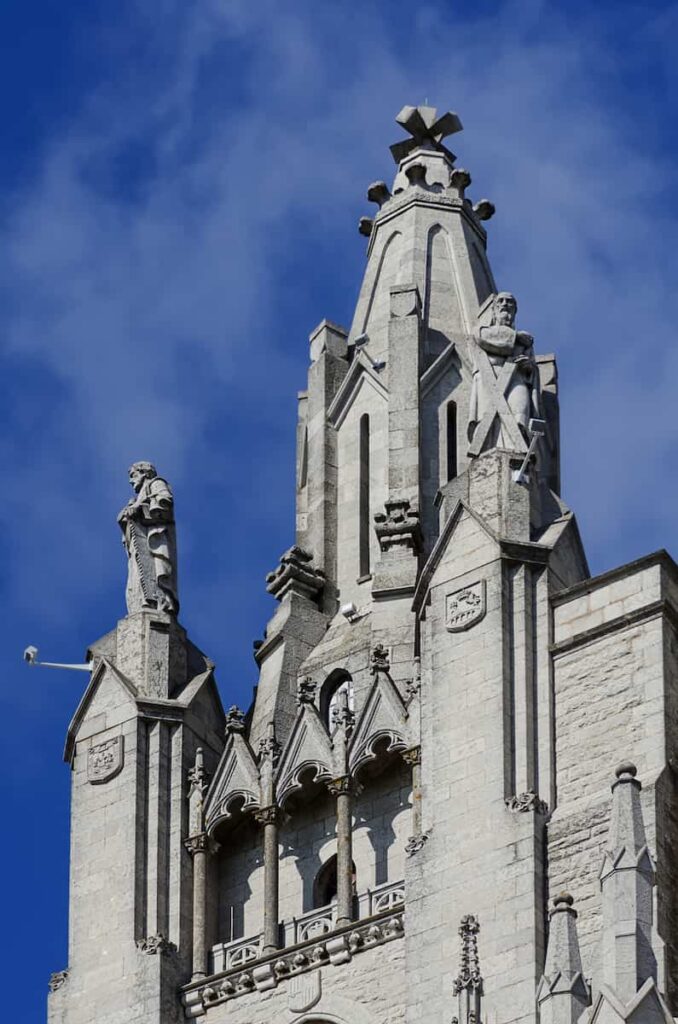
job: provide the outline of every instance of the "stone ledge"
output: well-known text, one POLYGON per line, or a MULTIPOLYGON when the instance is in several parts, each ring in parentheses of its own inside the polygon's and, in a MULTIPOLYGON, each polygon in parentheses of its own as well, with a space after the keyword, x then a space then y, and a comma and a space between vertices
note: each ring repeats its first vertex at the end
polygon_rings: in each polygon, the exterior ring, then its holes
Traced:
POLYGON ((404 911, 400 909, 372 917, 299 944, 258 959, 247 964, 182 987, 182 998, 186 1017, 190 1019, 203 1015, 213 1006, 220 1005, 240 996, 256 991, 262 992, 276 987, 287 979, 329 964, 338 965, 351 961, 356 954, 402 937, 404 933, 404 911))
POLYGON ((632 612, 622 615, 558 642, 550 645, 549 650, 554 657, 560 656, 576 648, 593 642, 619 630, 629 627, 660 616, 666 616, 673 626, 678 629, 678 617, 673 607, 664 599, 653 602, 632 612))
POLYGON ((553 595, 551 599, 552 606, 558 606, 565 603, 574 598, 584 595, 609 584, 628 575, 632 575, 642 570, 658 565, 665 569, 673 578, 678 585, 678 565, 664 548, 635 560, 601 574, 579 582, 553 595))

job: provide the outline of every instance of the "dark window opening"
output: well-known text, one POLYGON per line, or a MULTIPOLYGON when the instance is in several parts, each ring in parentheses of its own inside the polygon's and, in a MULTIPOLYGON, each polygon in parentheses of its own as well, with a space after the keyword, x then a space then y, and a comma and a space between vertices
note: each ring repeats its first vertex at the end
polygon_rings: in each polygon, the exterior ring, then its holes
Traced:
MULTIPOLYGON (((337 897, 337 858, 335 854, 320 868, 314 883, 314 910, 330 905, 337 897)), ((352 889, 354 896, 356 892, 356 873, 355 864, 352 864, 352 889)))
POLYGON ((451 480, 457 476, 457 410, 455 402, 451 401, 447 403, 446 412, 446 433, 447 481, 451 480))
POLYGON ((332 711, 338 705, 340 692, 347 691, 348 707, 354 711, 354 696, 352 679, 349 673, 343 669, 335 669, 326 679, 321 687, 319 705, 321 717, 331 733, 333 727, 332 718, 332 711))
POLYGON ((369 416, 365 413, 360 420, 359 501, 359 577, 369 576, 370 572, 370 451, 369 416))

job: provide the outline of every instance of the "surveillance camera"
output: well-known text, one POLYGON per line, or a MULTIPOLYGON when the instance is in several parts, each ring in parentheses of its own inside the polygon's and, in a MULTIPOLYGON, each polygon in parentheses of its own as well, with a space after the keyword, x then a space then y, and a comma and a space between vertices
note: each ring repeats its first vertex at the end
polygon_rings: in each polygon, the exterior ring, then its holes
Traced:
POLYGON ((38 649, 34 646, 28 646, 23 653, 23 657, 26 662, 31 665, 35 664, 37 659, 38 653, 38 649))
POLYGON ((356 348, 361 347, 367 343, 369 339, 367 333, 362 333, 354 339, 354 344, 356 348))

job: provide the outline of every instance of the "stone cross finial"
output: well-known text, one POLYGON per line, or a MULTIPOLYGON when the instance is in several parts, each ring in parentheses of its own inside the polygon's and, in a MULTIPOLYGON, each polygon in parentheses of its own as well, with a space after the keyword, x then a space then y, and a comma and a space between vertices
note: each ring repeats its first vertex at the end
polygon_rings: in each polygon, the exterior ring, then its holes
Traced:
POLYGON ((307 676, 298 682, 297 691, 297 705, 300 707, 305 704, 314 704, 317 687, 317 683, 311 677, 307 676))
POLYGON ((380 672, 389 673, 390 667, 389 653, 382 643, 377 643, 373 650, 371 660, 371 672, 374 675, 380 672))
POLYGON ((393 144, 390 149, 395 161, 398 165, 413 149, 426 145, 438 149, 445 149, 442 145, 442 139, 462 130, 462 124, 456 113, 448 112, 438 117, 436 108, 425 106, 404 106, 396 117, 396 121, 410 134, 412 138, 393 144))
POLYGON ((234 705, 229 708, 226 716, 225 723, 225 727, 227 735, 234 733, 243 733, 245 730, 245 716, 242 710, 238 706, 234 705))

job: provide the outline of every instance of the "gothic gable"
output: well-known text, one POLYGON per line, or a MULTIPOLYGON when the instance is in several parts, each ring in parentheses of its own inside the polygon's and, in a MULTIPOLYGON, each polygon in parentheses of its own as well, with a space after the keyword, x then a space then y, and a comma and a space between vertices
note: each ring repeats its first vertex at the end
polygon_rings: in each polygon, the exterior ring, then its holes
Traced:
POLYGON ((389 751, 405 749, 408 745, 408 711, 390 676, 385 672, 377 672, 373 685, 358 722, 352 738, 349 756, 349 764, 352 774, 367 762, 376 758, 375 747, 379 744, 387 740, 389 751))
POLYGON ((120 705, 130 704, 130 717, 135 713, 137 691, 131 682, 115 668, 116 667, 103 656, 94 669, 88 686, 69 724, 63 759, 70 764, 75 751, 75 745, 87 720, 95 715, 101 720, 98 732, 106 728, 106 714, 115 708, 118 715, 120 705))
POLYGON ((301 788, 301 776, 308 771, 313 771, 315 780, 327 781, 333 777, 332 758, 332 751, 329 737, 318 711, 314 705, 305 702, 301 707, 296 721, 280 761, 277 786, 278 800, 281 805, 292 792, 301 788))
POLYGON ((257 809, 260 804, 259 776, 252 752, 245 738, 238 732, 230 734, 218 768, 208 791, 205 802, 205 819, 207 831, 211 831, 218 822, 231 816, 235 803, 244 810, 257 809))
POLYGON ((341 425, 361 389, 365 387, 371 388, 375 396, 386 402, 388 395, 388 390, 363 352, 359 351, 328 410, 328 421, 337 428, 341 425))

